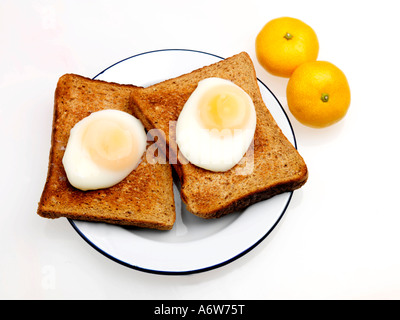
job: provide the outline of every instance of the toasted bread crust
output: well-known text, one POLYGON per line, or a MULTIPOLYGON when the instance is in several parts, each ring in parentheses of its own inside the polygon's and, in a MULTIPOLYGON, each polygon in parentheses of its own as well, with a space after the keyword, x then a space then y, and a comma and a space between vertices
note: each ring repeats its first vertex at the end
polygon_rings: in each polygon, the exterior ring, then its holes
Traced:
POLYGON ((218 77, 229 80, 240 86, 249 94, 253 101, 256 109, 257 119, 256 131, 254 137, 254 144, 240 163, 227 172, 212 172, 198 167, 191 164, 173 163, 181 182, 181 197, 190 212, 203 218, 217 218, 229 213, 243 209, 256 202, 267 199, 280 193, 293 191, 304 185, 308 177, 307 167, 302 157, 281 131, 264 103, 259 89, 253 64, 247 53, 242 53, 176 78, 167 80, 155 85, 145 88, 134 88, 131 95, 131 104, 134 115, 142 121, 148 131, 154 128, 162 130, 165 134, 165 141, 161 141, 160 146, 165 142, 167 156, 176 158, 179 151, 176 145, 174 127, 170 130, 169 125, 177 120, 185 103, 197 86, 199 81, 211 77, 218 77), (244 175, 242 170, 247 170, 250 162, 251 172, 244 175), (251 161, 254 154, 254 163, 251 161))
POLYGON ((171 168, 168 164, 149 164, 144 155, 138 167, 125 179, 111 188, 91 191, 83 191, 76 189, 69 184, 62 163, 62 159, 71 128, 79 121, 93 112, 108 109, 116 109, 130 113, 129 102, 129 97, 134 86, 111 83, 97 80, 93 80, 73 74, 66 74, 59 79, 55 94, 55 100, 51 146, 48 171, 46 182, 39 204, 37 213, 42 217, 51 218, 65 217, 78 220, 97 221, 113 224, 127 225, 165 230, 171 229, 175 221, 175 207, 173 193, 173 182, 171 168))

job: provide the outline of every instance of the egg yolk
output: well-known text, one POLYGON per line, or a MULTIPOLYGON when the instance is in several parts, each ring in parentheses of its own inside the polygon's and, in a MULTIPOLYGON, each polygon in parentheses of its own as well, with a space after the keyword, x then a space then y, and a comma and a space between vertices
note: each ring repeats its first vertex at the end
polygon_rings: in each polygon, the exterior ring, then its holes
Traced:
POLYGON ((94 162, 101 167, 117 171, 125 168, 140 158, 138 154, 136 142, 131 132, 120 124, 114 121, 106 119, 99 119, 89 124, 84 133, 82 143, 84 147, 89 153, 94 162))
POLYGON ((222 86, 214 87, 205 94, 200 101, 199 106, 200 119, 205 128, 210 129, 216 129, 221 130, 228 129, 233 131, 235 129, 243 129, 245 128, 250 116, 250 105, 247 97, 240 89, 229 85, 227 86, 222 86))

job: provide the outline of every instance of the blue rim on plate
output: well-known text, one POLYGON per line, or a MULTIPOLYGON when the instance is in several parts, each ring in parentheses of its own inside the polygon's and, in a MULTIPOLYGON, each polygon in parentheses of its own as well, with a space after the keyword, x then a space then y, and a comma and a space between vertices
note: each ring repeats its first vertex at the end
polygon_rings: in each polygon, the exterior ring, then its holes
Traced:
MULTIPOLYGON (((168 271, 151 269, 137 266, 122 260, 105 251, 94 243, 79 229, 74 220, 68 218, 69 222, 76 232, 91 246, 100 253, 113 261, 129 268, 148 273, 164 275, 187 275, 209 271, 226 265, 240 258, 255 248, 272 232, 281 220, 288 207, 293 195, 293 191, 288 192, 289 195, 281 213, 275 222, 267 232, 257 241, 250 246, 245 250, 226 260, 217 264, 192 270, 180 271, 168 271)), ((93 79, 96 79, 108 70, 121 63, 139 56, 160 52, 173 51, 184 51, 208 55, 223 60, 224 58, 214 54, 202 51, 189 49, 160 49, 158 50, 149 51, 137 54, 121 60, 108 67, 96 75, 93 79)), ((292 134, 293 144, 296 149, 298 148, 294 131, 288 116, 281 104, 273 93, 261 80, 257 78, 258 82, 271 94, 278 104, 286 119, 292 134)))

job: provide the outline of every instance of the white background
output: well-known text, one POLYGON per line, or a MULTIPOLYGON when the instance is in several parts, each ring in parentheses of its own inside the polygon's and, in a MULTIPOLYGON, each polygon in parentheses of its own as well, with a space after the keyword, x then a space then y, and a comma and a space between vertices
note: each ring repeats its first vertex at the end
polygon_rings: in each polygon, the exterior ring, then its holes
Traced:
POLYGON ((1 148, 0 173, 1 218, 0 223, 0 298, 5 299, 400 299, 400 211, 398 203, 400 102, 398 88, 400 71, 398 37, 400 23, 395 9, 396 1, 268 1, 264 0, 140 1, 70 1, 26 1, 0 0, 0 144, 1 148), (58 78, 66 72, 91 77, 117 61, 144 51, 168 48, 182 48, 200 50, 227 57, 246 50, 253 59, 258 77, 272 90, 287 112, 285 92, 287 80, 269 75, 257 62, 254 47, 255 37, 266 22, 280 16, 296 17, 309 24, 317 33, 320 43, 319 59, 333 62, 347 74, 352 93, 352 102, 346 118, 330 128, 318 130, 301 126, 288 112, 296 135, 299 151, 306 160, 310 174, 307 184, 293 195, 292 202, 280 223, 262 243, 248 254, 228 265, 208 272, 187 276, 168 276, 148 274, 117 264, 94 250, 75 232, 66 219, 48 220, 36 215, 37 205, 46 179, 50 141, 54 91, 58 78))

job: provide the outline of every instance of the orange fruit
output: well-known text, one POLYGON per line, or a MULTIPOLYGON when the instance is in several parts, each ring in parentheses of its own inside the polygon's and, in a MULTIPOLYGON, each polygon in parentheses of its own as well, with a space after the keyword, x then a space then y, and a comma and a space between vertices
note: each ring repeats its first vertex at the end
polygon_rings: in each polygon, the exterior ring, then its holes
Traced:
POLYGON ((311 62, 307 62, 299 66, 293 73, 288 82, 286 91, 288 107, 290 111, 299 122, 311 127, 321 128, 329 126, 341 120, 346 114, 350 105, 351 96, 348 82, 344 73, 332 63, 324 61, 315 61, 311 62))
POLYGON ((281 17, 269 21, 262 29, 256 37, 256 52, 257 58, 262 67, 272 74, 278 76, 285 77, 289 77, 298 66, 305 62, 317 60, 319 50, 319 44, 317 36, 313 29, 308 25, 300 20, 289 17, 281 17))

